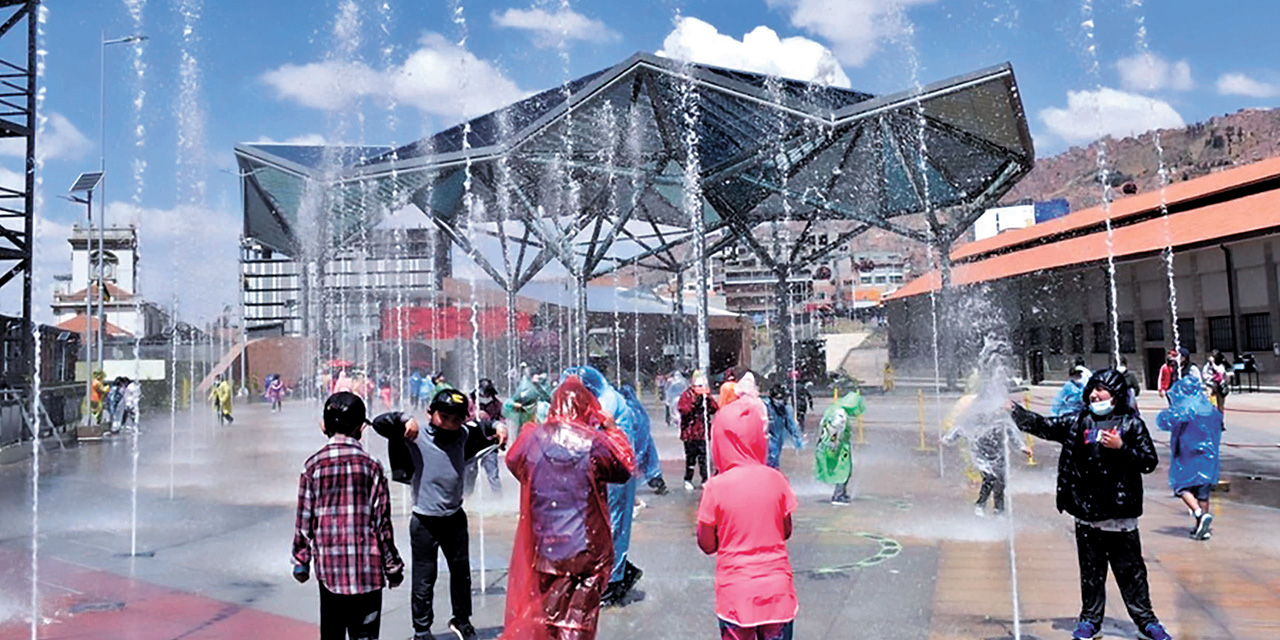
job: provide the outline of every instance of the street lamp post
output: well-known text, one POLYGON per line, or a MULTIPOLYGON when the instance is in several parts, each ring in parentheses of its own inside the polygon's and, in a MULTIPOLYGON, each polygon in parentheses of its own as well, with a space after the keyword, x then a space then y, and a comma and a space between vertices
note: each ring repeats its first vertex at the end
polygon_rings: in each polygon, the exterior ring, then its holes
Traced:
POLYGON ((93 270, 91 254, 93 224, 92 219, 92 192, 101 182, 103 172, 83 172, 77 179, 70 190, 69 200, 86 205, 86 283, 85 292, 86 296, 85 335, 86 371, 85 426, 92 426, 91 398, 92 394, 93 361, 92 356, 93 337, 92 286, 93 270), (77 196, 78 193, 83 193, 84 197, 77 196))
MULTIPOLYGON (((105 98, 105 55, 107 45, 137 43, 147 40, 147 36, 135 34, 109 40, 102 31, 100 53, 100 112, 99 116, 100 176, 105 172, 105 119, 106 115, 105 98)), ((106 213, 105 180, 99 190, 101 211, 98 244, 97 267, 100 286, 105 293, 105 279, 104 264, 106 213)), ((100 333, 97 344, 98 349, 97 358, 100 366, 105 368, 104 349, 106 330, 105 294, 99 301, 99 320, 98 329, 100 333)), ((91 239, 93 229, 90 224, 89 233, 91 239)), ((134 283, 134 289, 138 288, 134 283)))

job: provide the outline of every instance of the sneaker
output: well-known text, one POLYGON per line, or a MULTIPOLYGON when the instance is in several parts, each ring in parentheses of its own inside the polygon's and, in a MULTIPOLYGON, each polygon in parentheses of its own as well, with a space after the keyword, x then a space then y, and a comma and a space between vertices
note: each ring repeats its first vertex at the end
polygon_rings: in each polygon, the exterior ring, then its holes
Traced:
POLYGON ((833 505, 844 506, 851 504, 851 498, 847 495, 840 495, 832 498, 831 502, 833 505))
POLYGON ((974 512, 975 516, 980 517, 985 517, 985 511, 982 505, 974 505, 974 512))
POLYGON ((1207 541, 1211 539, 1212 533, 1211 531, 1206 531, 1202 537, 1201 536, 1200 540, 1205 541, 1207 541))
POLYGON ((694 486, 692 482, 690 481, 685 481, 684 484, 684 488, 686 492, 690 492, 694 491, 694 486))
POLYGON ((475 629, 469 620, 461 620, 454 618, 449 621, 448 626, 449 630, 453 632, 459 640, 477 640, 478 637, 475 629))
POLYGON ((1172 637, 1160 623, 1148 623, 1138 635, 1144 640, 1172 640, 1172 637))
POLYGON ((1203 513, 1201 517, 1197 519, 1196 525, 1193 531, 1193 538, 1203 540, 1210 529, 1213 519, 1213 515, 1209 513, 1203 513))
POLYGON ((1102 637, 1097 624, 1091 621, 1080 620, 1072 635, 1072 640, 1093 640, 1102 637))

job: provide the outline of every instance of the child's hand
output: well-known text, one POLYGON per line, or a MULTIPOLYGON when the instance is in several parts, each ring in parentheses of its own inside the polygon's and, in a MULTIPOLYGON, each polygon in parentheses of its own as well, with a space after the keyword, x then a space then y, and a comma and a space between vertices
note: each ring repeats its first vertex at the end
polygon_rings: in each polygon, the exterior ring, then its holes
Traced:
POLYGON ((1102 432, 1099 439, 1102 445, 1107 448, 1114 449, 1119 449, 1123 446, 1123 442, 1119 434, 1118 429, 1110 429, 1102 432))

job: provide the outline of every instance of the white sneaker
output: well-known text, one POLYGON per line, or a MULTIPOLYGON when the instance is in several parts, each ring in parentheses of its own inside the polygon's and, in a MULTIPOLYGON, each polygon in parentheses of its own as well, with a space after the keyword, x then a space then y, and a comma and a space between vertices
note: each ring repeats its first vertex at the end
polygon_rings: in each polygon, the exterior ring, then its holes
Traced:
POLYGON ((974 512, 975 516, 980 517, 985 517, 985 511, 982 505, 974 505, 974 512))
POLYGON ((690 481, 685 481, 684 484, 684 489, 688 492, 693 492, 694 490, 694 486, 692 482, 690 481))

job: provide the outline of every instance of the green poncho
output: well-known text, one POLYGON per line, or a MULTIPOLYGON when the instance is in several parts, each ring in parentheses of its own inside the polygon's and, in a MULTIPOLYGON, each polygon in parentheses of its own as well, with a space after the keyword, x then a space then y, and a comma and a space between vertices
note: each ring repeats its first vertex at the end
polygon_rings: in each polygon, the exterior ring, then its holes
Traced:
POLYGON ((850 480, 853 464, 851 453, 851 434, 854 426, 851 419, 863 413, 865 407, 861 394, 855 391, 849 393, 825 410, 820 425, 819 435, 815 449, 815 478, 818 482, 833 484, 842 484, 850 480))
POLYGON ((516 436, 523 425, 529 422, 538 422, 536 413, 538 404, 550 401, 550 395, 544 388, 537 384, 527 375, 522 376, 513 395, 503 403, 502 414, 508 425, 512 439, 516 436))

